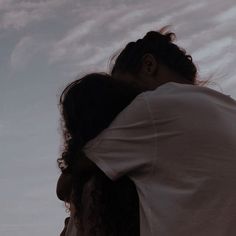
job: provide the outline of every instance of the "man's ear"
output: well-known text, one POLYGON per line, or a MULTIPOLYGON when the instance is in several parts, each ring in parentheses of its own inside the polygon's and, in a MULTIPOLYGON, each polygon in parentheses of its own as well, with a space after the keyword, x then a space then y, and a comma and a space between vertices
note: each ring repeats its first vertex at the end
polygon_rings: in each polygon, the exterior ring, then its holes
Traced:
POLYGON ((144 75, 153 76, 158 70, 158 63, 154 56, 151 54, 148 53, 144 55, 142 59, 141 71, 140 72, 144 75))

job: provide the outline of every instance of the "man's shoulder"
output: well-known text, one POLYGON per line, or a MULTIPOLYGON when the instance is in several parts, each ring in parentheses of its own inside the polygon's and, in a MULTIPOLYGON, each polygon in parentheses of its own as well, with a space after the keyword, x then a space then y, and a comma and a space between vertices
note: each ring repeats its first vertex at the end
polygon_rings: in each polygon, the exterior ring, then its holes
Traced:
POLYGON ((172 105, 175 103, 184 103, 182 104, 191 103, 202 101, 206 101, 213 102, 217 100, 223 100, 227 102, 236 102, 231 97, 224 94, 213 89, 203 86, 187 84, 183 84, 174 82, 169 82, 162 85, 156 89, 152 91, 150 91, 143 93, 143 95, 148 103, 155 104, 156 106, 160 105, 172 103, 172 105))
POLYGON ((165 106, 172 105, 177 102, 183 102, 185 101, 187 97, 191 96, 195 89, 194 85, 179 84, 179 83, 172 82, 168 82, 151 91, 147 91, 143 93, 142 94, 142 95, 146 102, 148 104, 151 106, 155 106, 156 108, 165 106))

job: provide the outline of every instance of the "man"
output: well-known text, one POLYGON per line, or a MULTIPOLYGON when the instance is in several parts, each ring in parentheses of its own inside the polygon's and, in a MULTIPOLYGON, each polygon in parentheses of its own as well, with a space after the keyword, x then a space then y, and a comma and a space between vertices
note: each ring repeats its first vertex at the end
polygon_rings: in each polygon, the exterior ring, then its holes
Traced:
MULTIPOLYGON (((125 78, 133 83, 138 80, 137 86, 144 88, 144 92, 138 96, 130 105, 117 116, 110 126, 97 137, 86 145, 84 151, 87 157, 81 159, 78 165, 78 172, 92 172, 99 168, 110 178, 114 181, 124 175, 129 176, 134 181, 139 195, 140 205, 140 236, 178 236, 182 235, 201 236, 232 236, 236 234, 236 228, 234 222, 236 207, 235 173, 236 161, 236 102, 228 96, 207 88, 194 85, 186 74, 181 69, 181 65, 176 69, 166 62, 163 58, 158 60, 154 53, 149 53, 142 49, 144 54, 139 54, 140 58, 138 72, 129 71, 125 74, 116 72, 116 79, 125 78)), ((144 47, 139 45, 137 50, 144 47)))

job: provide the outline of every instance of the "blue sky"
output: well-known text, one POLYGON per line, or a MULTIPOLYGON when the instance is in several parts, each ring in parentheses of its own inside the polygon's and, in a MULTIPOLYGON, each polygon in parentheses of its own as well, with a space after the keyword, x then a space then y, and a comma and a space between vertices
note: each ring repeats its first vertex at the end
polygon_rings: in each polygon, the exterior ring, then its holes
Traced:
POLYGON ((66 215, 62 203, 56 200, 55 189, 56 180, 59 174, 56 163, 60 150, 59 114, 57 104, 59 95, 65 85, 77 77, 93 71, 108 71, 109 58, 129 41, 136 40, 150 30, 155 30, 170 24, 177 37, 177 44, 186 49, 198 66, 200 79, 212 78, 209 86, 231 96, 236 99, 236 34, 235 30, 236 10, 236 4, 234 0, 178 0, 153 0, 149 1, 133 0, 33 0, 0 0, 0 41, 1 47, 0 62, 0 148, 1 152, 0 179, 1 186, 0 205, 0 234, 5 236, 22 235, 58 235, 63 223, 63 219, 66 215))

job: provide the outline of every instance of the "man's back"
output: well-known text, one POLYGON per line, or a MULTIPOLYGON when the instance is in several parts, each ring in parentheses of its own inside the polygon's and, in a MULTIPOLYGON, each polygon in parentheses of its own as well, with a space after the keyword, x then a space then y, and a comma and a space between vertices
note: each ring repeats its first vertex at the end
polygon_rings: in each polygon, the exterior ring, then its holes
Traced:
POLYGON ((171 83, 161 88, 155 93, 151 92, 146 94, 156 127, 157 139, 156 171, 153 174, 153 192, 156 193, 156 201, 160 203, 153 214, 153 225, 160 224, 160 228, 156 231, 161 235, 190 235, 207 236, 212 235, 216 236, 231 235, 236 235, 236 228, 233 222, 236 216, 236 191, 235 187, 236 175, 236 102, 229 97, 210 89, 201 87, 171 83))
POLYGON ((174 236, 186 235, 197 236, 231 236, 236 235, 236 227, 234 221, 236 214, 236 190, 235 186, 236 176, 236 102, 229 97, 210 89, 197 86, 180 84, 169 82, 152 91, 146 92, 138 96, 125 110, 121 112, 108 129, 89 144, 86 151, 89 158, 93 161, 112 179, 117 179, 122 175, 126 174, 135 182, 140 200, 140 228, 141 236, 147 235, 174 236))

